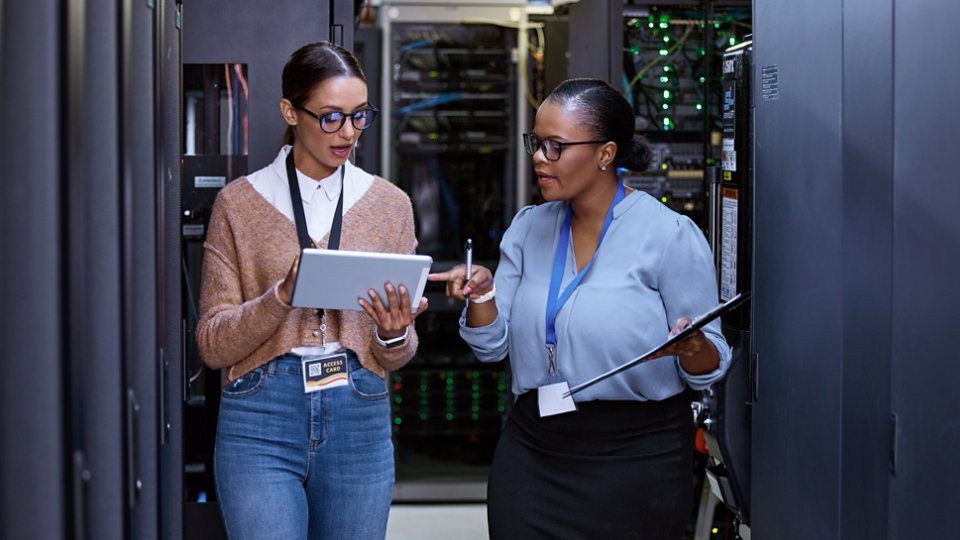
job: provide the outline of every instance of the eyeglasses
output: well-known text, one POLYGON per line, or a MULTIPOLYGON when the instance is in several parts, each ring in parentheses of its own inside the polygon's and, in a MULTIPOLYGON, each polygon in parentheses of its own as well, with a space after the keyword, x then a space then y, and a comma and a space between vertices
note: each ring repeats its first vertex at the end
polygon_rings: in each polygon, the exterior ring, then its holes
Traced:
POLYGON ((544 156, 547 160, 556 161, 560 159, 561 151, 564 146, 570 146, 588 144, 596 144, 608 142, 605 140, 600 140, 573 142, 562 142, 550 139, 540 140, 533 132, 523 134, 523 141, 526 152, 532 156, 542 147, 544 156))
POLYGON ((369 127, 374 121, 378 112, 377 108, 370 107, 364 108, 352 113, 346 113, 338 111, 333 111, 318 115, 299 105, 294 106, 298 108, 319 121, 322 130, 327 133, 334 133, 340 130, 349 116, 354 128, 358 130, 363 130, 369 127))

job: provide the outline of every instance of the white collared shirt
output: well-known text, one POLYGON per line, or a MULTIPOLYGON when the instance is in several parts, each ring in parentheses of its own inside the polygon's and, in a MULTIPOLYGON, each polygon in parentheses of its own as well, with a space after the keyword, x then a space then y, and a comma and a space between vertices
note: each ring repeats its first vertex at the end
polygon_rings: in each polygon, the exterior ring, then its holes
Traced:
MULTIPOLYGON (((341 188, 340 171, 339 167, 332 175, 322 179, 314 179, 296 170, 309 235, 316 242, 330 231, 341 188)), ((271 164, 247 176, 248 181, 269 202, 291 221, 295 221, 286 171, 286 159, 293 146, 285 145, 271 164)), ((347 212, 363 195, 372 184, 374 176, 348 162, 345 162, 343 215, 347 212)))

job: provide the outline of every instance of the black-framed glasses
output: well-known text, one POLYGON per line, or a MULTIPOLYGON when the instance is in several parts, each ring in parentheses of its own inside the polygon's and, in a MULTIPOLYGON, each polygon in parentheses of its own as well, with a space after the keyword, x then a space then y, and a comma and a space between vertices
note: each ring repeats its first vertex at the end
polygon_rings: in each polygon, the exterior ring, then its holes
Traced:
POLYGON ((351 113, 346 113, 339 111, 332 111, 319 115, 308 110, 300 105, 294 105, 298 108, 319 121, 321 129, 327 133, 334 133, 340 130, 349 116, 354 128, 358 130, 363 130, 371 126, 379 111, 373 107, 367 107, 351 113))
POLYGON ((542 147, 544 156, 547 160, 556 161, 560 159, 561 151, 564 146, 570 146, 588 144, 596 144, 608 142, 605 140, 581 141, 577 142, 563 142, 550 139, 540 140, 535 133, 530 132, 523 134, 523 141, 526 152, 532 156, 542 147))

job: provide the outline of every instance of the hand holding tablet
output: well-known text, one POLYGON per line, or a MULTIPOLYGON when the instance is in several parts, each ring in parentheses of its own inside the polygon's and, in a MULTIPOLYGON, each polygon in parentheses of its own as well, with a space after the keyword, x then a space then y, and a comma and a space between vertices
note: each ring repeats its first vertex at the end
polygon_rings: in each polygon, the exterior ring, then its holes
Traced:
POLYGON ((334 250, 309 248, 302 250, 291 302, 292 306, 340 310, 364 310, 357 299, 365 299, 369 304, 372 300, 368 294, 370 290, 376 291, 378 298, 384 307, 390 304, 385 285, 389 283, 398 288, 402 286, 408 291, 411 314, 418 311, 432 261, 432 257, 421 255, 334 250))

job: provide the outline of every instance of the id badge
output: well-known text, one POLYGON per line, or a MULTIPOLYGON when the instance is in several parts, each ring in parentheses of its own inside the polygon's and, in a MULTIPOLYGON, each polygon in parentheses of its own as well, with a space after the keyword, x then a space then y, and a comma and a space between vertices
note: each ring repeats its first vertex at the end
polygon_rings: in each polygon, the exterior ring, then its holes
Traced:
POLYGON ((546 417, 576 411, 577 409, 576 404, 571 396, 564 397, 564 394, 569 391, 569 386, 567 381, 561 377, 559 373, 548 376, 546 380, 538 387, 538 401, 540 417, 546 417))
POLYGON ((349 384, 348 383, 347 358, 346 352, 341 348, 334 350, 328 350, 322 347, 312 347, 317 350, 301 355, 303 381, 305 394, 349 384))

